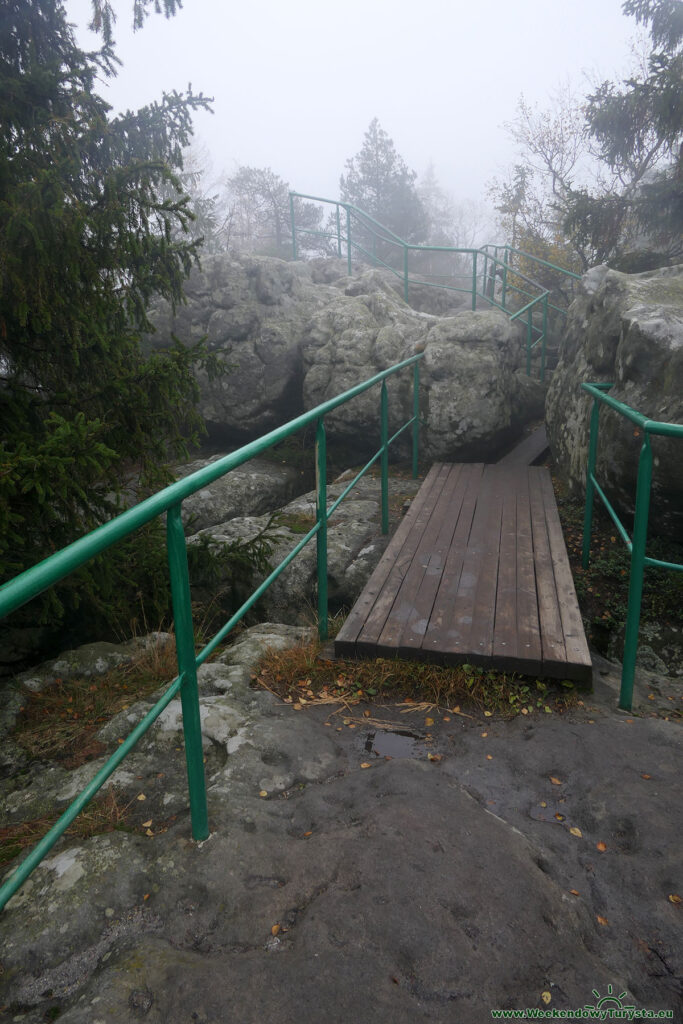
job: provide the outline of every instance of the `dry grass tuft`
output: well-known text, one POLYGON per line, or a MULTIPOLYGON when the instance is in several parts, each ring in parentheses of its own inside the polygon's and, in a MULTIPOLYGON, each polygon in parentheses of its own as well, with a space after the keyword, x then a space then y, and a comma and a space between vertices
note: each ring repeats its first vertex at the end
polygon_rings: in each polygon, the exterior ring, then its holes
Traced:
POLYGON ((143 650, 131 665, 118 667, 99 677, 57 682, 43 691, 28 695, 13 736, 16 740, 33 758, 55 760, 72 769, 105 752, 105 747, 95 738, 99 729, 114 716, 138 700, 149 696, 165 683, 170 683, 177 674, 174 643, 158 642, 143 650))
MULTIPOLYGON (((127 824, 128 811, 131 804, 123 805, 120 796, 111 785, 107 791, 95 798, 78 816, 65 832, 66 836, 82 839, 124 828, 127 824)), ((10 862, 24 850, 36 844, 48 831, 60 816, 55 814, 0 828, 0 865, 10 862)))
POLYGON ((254 685, 263 686, 298 709, 308 704, 336 704, 349 708, 360 701, 373 700, 402 704, 404 713, 425 708, 460 711, 460 704, 479 711, 492 711, 507 717, 521 714, 561 712, 576 704, 578 698, 572 683, 549 684, 541 681, 483 669, 469 665, 446 667, 397 659, 378 659, 362 661, 324 661, 319 657, 320 644, 311 644, 286 650, 268 652, 252 678, 254 685))

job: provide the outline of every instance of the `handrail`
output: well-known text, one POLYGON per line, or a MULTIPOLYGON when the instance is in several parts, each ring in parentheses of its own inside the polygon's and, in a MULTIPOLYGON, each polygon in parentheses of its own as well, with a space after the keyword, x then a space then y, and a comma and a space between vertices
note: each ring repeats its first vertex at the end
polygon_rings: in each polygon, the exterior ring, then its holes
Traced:
POLYGON ((527 313, 526 348, 526 373, 531 376, 531 363, 533 350, 541 345, 540 378, 545 378, 546 342, 550 313, 566 315, 566 310, 548 300, 552 291, 533 278, 512 266, 511 256, 518 256, 568 277, 571 281, 580 280, 580 275, 511 246, 488 243, 479 248, 461 248, 446 246, 422 245, 406 242, 371 216, 348 202, 290 191, 293 258, 298 259, 297 236, 323 237, 336 242, 337 255, 341 258, 345 246, 349 276, 352 271, 353 253, 359 254, 371 262, 383 266, 403 282, 404 300, 409 302, 410 285, 420 285, 472 295, 472 310, 476 310, 479 296, 515 319, 527 313), (411 277, 409 271, 409 253, 441 253, 469 257, 472 265, 471 284, 465 287, 411 277), (324 231, 296 226, 295 198, 334 206, 335 214, 332 230, 324 231), (403 252, 402 268, 398 269, 379 257, 375 249, 377 241, 401 248, 403 252), (355 218, 372 237, 373 253, 352 236, 352 222, 355 218), (531 300, 518 310, 509 307, 512 294, 531 300), (496 276, 501 282, 500 302, 494 293, 496 276), (531 291, 519 287, 518 282, 524 282, 535 290, 531 291), (482 283, 480 291, 477 284, 481 277, 482 283))
POLYGON ((649 435, 683 438, 683 425, 652 420, 606 393, 612 387, 613 383, 582 383, 581 388, 593 397, 586 482, 582 562, 584 570, 589 566, 593 507, 595 494, 600 497, 631 555, 628 602, 625 632, 619 707, 627 711, 631 711, 642 597, 644 569, 648 566, 683 571, 683 564, 664 561, 648 557, 646 551, 653 459, 649 435), (633 534, 631 538, 595 476, 599 427, 600 405, 608 406, 641 428, 643 437, 638 466, 633 534))
POLYGON ((318 628, 321 641, 328 637, 327 560, 327 522, 343 499, 377 460, 381 465, 381 529, 386 534, 389 528, 388 453, 389 445, 406 429, 412 426, 412 474, 417 478, 419 437, 419 365, 424 353, 418 353, 319 405, 234 452, 163 489, 4 584, 0 589, 0 619, 12 612, 157 516, 167 513, 167 549, 176 641, 178 675, 164 694, 37 845, 0 887, 0 911, 15 893, 176 694, 180 691, 193 839, 205 840, 209 833, 196 670, 314 536, 317 541, 318 628), (315 462, 317 487, 316 524, 250 596, 200 652, 195 653, 186 544, 181 515, 181 501, 313 422, 316 428, 315 462), (380 449, 328 509, 327 487, 325 415, 380 383, 380 449), (388 431, 388 407, 387 378, 412 365, 413 369, 413 414, 390 439, 388 431))

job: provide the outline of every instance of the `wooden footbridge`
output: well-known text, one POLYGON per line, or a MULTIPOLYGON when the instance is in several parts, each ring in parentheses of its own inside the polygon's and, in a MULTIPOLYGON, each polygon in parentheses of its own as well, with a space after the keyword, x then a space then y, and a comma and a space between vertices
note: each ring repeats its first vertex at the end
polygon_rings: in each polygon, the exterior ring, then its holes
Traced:
POLYGON ((335 654, 340 657, 402 657, 445 664, 467 663, 527 674, 590 683, 592 668, 548 469, 531 465, 545 437, 538 432, 496 465, 439 463, 433 466, 335 641, 335 654))

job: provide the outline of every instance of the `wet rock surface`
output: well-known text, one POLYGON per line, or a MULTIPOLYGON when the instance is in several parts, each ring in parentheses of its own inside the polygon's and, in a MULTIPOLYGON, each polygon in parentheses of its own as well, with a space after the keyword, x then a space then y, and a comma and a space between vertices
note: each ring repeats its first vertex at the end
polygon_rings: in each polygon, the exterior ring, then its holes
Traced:
POLYGON ((0 917, 2 1019, 37 1024, 58 1011, 66 1024, 140 1020, 175 1023, 345 1020, 483 1022, 494 1008, 578 1008, 594 1002, 593 991, 623 993, 622 1004, 681 1012, 680 908, 667 898, 680 890, 677 842, 683 807, 678 779, 679 726, 654 716, 640 678, 636 690, 642 706, 631 716, 616 711, 617 666, 599 661, 594 694, 567 716, 536 714, 507 721, 476 715, 405 715, 396 707, 344 710, 319 706, 298 711, 250 685, 255 657, 266 645, 298 642, 310 634, 295 627, 265 624, 246 631, 217 661, 203 667, 200 682, 212 836, 202 845, 191 841, 176 701, 120 769, 119 786, 133 800, 145 793, 134 831, 59 843, 0 917), (383 724, 391 734, 412 734, 411 756, 385 755, 375 742, 383 724))

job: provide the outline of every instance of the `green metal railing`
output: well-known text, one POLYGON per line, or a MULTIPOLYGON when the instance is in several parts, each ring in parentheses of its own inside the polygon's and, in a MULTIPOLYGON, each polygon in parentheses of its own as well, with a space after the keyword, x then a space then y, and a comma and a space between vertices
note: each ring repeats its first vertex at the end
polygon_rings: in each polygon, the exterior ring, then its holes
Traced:
POLYGON ((381 524, 384 534, 389 530, 388 447, 407 429, 412 426, 412 473, 417 478, 419 438, 419 371, 420 353, 395 365, 243 447, 236 452, 163 489, 0 587, 0 618, 6 616, 148 522, 165 513, 167 517, 167 548, 176 640, 178 675, 164 694, 49 831, 0 888, 1 910, 178 692, 181 699, 191 817, 192 837, 200 842, 209 836, 197 680, 197 670, 311 539, 317 539, 318 632, 322 641, 328 637, 327 568, 327 521, 365 473, 379 460, 381 472, 381 524), (316 424, 316 523, 197 655, 195 652, 186 543, 181 515, 183 500, 310 424, 316 424), (328 413, 380 383, 380 448, 329 507, 327 505, 326 438, 324 419, 328 413), (389 438, 387 379, 410 365, 413 369, 413 415, 389 438))
POLYGON ((599 496, 631 554, 630 576, 619 707, 631 711, 640 617, 644 571, 647 566, 683 571, 683 564, 664 561, 648 557, 646 551, 653 459, 650 439, 653 435, 679 438, 683 439, 683 425, 651 420, 605 393, 614 385, 608 383, 583 383, 580 387, 593 397, 586 482, 586 491, 582 559, 584 570, 589 566, 593 506, 595 494, 599 496), (598 442, 600 409, 602 405, 608 406, 638 426, 642 432, 643 440, 640 452, 638 466, 633 534, 631 538, 595 476, 598 442))
POLYGON ((418 285, 471 295, 471 309, 476 310, 478 297, 501 310, 513 320, 522 320, 526 326, 526 374, 531 376, 533 354, 540 352, 539 377, 544 381, 546 369, 546 342, 551 319, 566 315, 566 308, 550 300, 552 291, 513 265, 523 259, 562 275, 572 289, 579 275, 510 246, 488 244, 476 249, 411 244, 400 238, 369 215, 349 203, 290 191, 290 213, 292 228, 293 257, 297 260, 301 249, 301 236, 323 239, 340 258, 346 258, 349 276, 355 258, 383 267, 402 280, 404 300, 408 303, 411 286, 418 285), (295 199, 302 199, 334 207, 334 213, 326 230, 299 227, 296 222, 295 199), (441 262, 441 274, 426 272, 417 277, 414 265, 416 259, 441 262), (455 261, 449 272, 443 261, 455 261))

